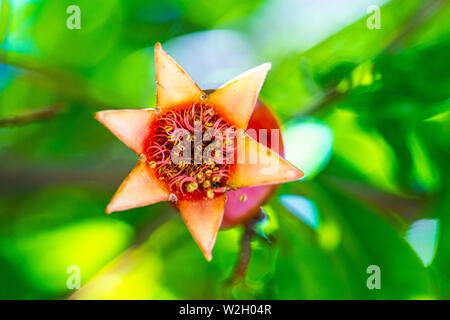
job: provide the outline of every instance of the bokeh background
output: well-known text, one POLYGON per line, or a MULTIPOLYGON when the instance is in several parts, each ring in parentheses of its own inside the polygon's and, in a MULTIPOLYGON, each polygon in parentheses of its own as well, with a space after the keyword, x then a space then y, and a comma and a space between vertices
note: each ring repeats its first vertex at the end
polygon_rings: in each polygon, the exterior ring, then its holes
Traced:
POLYGON ((450 75, 450 5, 446 0, 321 0, 213 0, 0 0, 0 299, 219 299, 223 298, 278 299, 450 299, 450 75), (261 93, 261 100, 276 112, 282 121, 288 159, 305 172, 305 180, 283 185, 264 207, 267 217, 255 226, 256 233, 247 243, 243 226, 219 232, 211 263, 206 262, 177 213, 164 203, 106 216, 103 210, 119 184, 135 164, 135 155, 92 117, 95 111, 111 108, 141 108, 155 105, 153 46, 158 41, 204 89, 214 87, 252 67, 269 60, 273 65, 261 93), (249 244, 252 250, 245 277, 231 282, 241 249, 249 244), (68 30, 66 7, 75 4, 81 8, 81 29, 68 30), (369 265, 379 265, 381 272, 381 290, 369 290, 366 284, 369 265), (81 290, 68 289, 66 285, 69 265, 81 267, 81 290), (381 29, 367 28, 368 6, 380 6, 381 29))

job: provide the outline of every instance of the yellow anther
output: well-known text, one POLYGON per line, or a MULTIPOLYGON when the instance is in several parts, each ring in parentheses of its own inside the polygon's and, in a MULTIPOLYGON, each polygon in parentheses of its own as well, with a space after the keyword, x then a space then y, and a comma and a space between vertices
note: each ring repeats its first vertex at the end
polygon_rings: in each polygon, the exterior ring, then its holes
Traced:
POLYGON ((208 178, 211 177, 212 173, 212 170, 206 170, 205 173, 208 178))
POLYGON ((245 202, 247 200, 247 196, 244 194, 242 195, 241 195, 239 200, 242 202, 245 202))
POLYGON ((149 164, 150 169, 151 168, 155 168, 156 166, 156 162, 154 161, 150 161, 149 164))
POLYGON ((205 180, 203 183, 203 187, 206 189, 210 187, 211 186, 211 182, 209 180, 205 180))
POLYGON ((212 128, 213 126, 213 124, 208 122, 205 124, 205 129, 209 129, 208 130, 212 128))
POLYGON ((196 190, 197 190, 198 186, 199 185, 195 182, 193 182, 189 183, 186 187, 186 191, 188 192, 192 192, 196 190))
POLYGON ((197 179, 199 183, 202 183, 204 179, 204 174, 201 172, 200 171, 197 175, 197 179))
POLYGON ((211 199, 215 198, 214 197, 214 193, 212 189, 210 188, 208 189, 207 189, 206 193, 208 198, 211 199))
POLYGON ((213 182, 219 182, 221 179, 221 177, 219 176, 214 176, 212 179, 213 182))

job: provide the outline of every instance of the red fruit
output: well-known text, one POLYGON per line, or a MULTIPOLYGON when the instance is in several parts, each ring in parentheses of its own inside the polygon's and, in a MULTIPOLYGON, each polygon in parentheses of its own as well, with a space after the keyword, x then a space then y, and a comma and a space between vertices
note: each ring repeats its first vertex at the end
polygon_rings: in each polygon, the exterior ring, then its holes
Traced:
MULTIPOLYGON (((258 213, 260 208, 278 186, 279 185, 268 185, 264 186, 247 187, 233 191, 227 192, 227 202, 225 206, 225 210, 221 228, 229 228, 246 222, 252 218, 258 213)), ((278 120, 269 108, 258 101, 248 124, 247 133, 254 139, 272 149, 272 134, 271 129, 280 130, 280 125, 278 120), (261 129, 267 129, 267 139, 259 139, 257 132, 261 129), (256 135, 251 129, 256 130, 256 135)), ((279 156, 284 156, 284 146, 281 131, 279 131, 277 147, 279 151, 279 156)))

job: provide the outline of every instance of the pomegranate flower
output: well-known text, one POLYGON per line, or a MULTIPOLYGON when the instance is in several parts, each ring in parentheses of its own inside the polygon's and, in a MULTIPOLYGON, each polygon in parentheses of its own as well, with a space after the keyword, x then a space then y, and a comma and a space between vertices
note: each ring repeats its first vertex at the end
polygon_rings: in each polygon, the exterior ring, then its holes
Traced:
MULTIPOLYGON (((227 192, 231 192, 229 202, 235 202, 238 195, 240 202, 257 201, 268 190, 246 189, 253 186, 272 185, 297 180, 304 174, 280 156, 279 135, 271 131, 271 142, 260 143, 245 132, 252 116, 258 95, 270 66, 268 63, 250 70, 208 94, 202 91, 184 70, 157 43, 155 47, 155 60, 157 91, 157 106, 153 109, 135 109, 107 110, 96 113, 95 118, 104 125, 139 156, 138 163, 122 183, 106 208, 106 213, 110 213, 148 205, 163 201, 169 201, 175 204, 193 237, 208 261, 212 258, 211 254, 218 231, 222 225, 227 199, 227 192), (257 193, 254 198, 248 199, 244 193, 236 194, 243 188, 257 193)), ((228 226, 240 220, 230 214, 228 226)), ((274 118, 266 117, 269 122, 274 118)), ((228 212, 233 207, 227 207, 228 212)))

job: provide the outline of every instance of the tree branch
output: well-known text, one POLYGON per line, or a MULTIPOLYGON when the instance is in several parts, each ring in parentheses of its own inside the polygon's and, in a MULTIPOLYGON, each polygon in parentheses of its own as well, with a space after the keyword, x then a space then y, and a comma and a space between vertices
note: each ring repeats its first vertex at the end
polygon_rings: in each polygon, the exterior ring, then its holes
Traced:
POLYGON ((437 14, 446 2, 448 0, 428 0, 423 3, 420 7, 411 17, 403 27, 399 34, 391 41, 384 51, 387 52, 394 52, 401 47, 401 42, 417 29, 419 27, 429 20, 436 14, 437 14))
POLYGON ((110 92, 105 92, 104 88, 102 88, 78 76, 50 67, 43 65, 42 61, 32 56, 20 53, 0 49, 0 63, 21 69, 27 72, 27 76, 43 87, 49 87, 57 93, 74 100, 83 103, 96 109, 101 108, 116 108, 120 106, 129 105, 123 98, 110 92))
POLYGON ((245 230, 241 240, 241 249, 234 271, 229 280, 231 284, 235 283, 241 280, 245 280, 245 277, 248 267, 251 256, 251 241, 256 233, 254 228, 256 224, 264 218, 264 213, 260 210, 258 214, 254 218, 244 225, 245 230))
MULTIPOLYGON (((426 22, 430 20, 433 16, 437 14, 442 7, 446 2, 446 0, 428 0, 423 3, 414 13, 408 21, 404 25, 399 33, 379 54, 394 52, 400 48, 401 48, 401 42, 426 22)), ((346 96, 349 92, 341 93, 336 90, 336 86, 327 88, 322 97, 317 101, 294 116, 302 116, 316 114, 320 112, 346 96)))
POLYGON ((37 111, 26 113, 19 116, 2 119, 0 121, 0 127, 7 127, 20 126, 35 122, 46 120, 51 118, 61 113, 65 109, 65 105, 61 104, 56 105, 44 108, 37 111))

